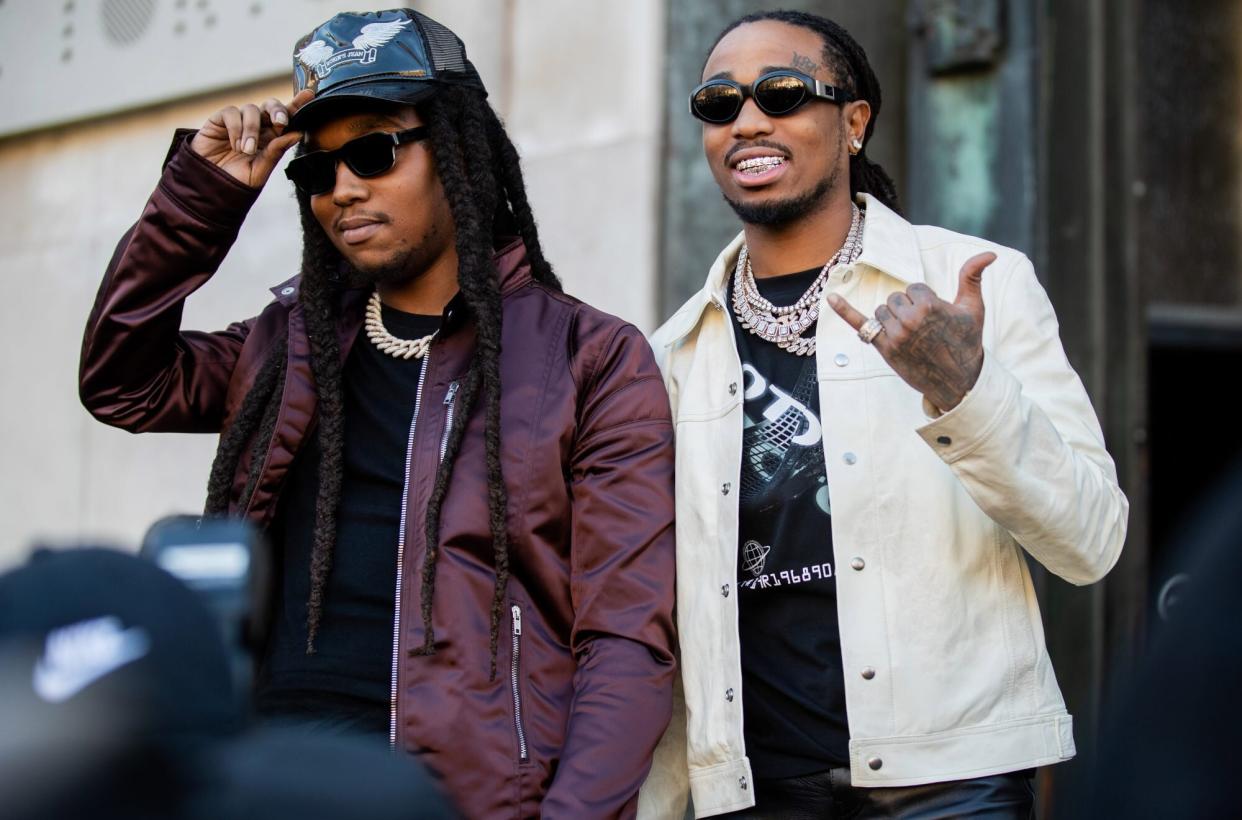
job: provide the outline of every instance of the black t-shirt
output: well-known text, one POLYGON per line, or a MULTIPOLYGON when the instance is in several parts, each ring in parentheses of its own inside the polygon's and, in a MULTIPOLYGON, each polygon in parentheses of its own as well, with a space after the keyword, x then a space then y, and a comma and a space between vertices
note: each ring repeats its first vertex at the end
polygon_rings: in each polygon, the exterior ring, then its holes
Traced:
MULTIPOLYGON (((815 356, 796 356, 742 328, 734 316, 734 329, 743 370, 744 420, 738 555, 738 585, 745 743, 755 776, 763 778, 795 777, 849 764, 848 736, 836 601, 835 567, 831 533, 831 505, 825 472, 815 356)), ((814 281, 820 269, 757 280, 760 295, 777 305, 794 304, 814 281)))
MULTIPOLYGON (((325 727, 385 734, 388 728, 397 553, 406 453, 422 359, 401 360, 382 353, 366 337, 364 327, 353 345, 343 372, 345 411, 343 479, 335 543, 314 655, 306 654, 309 577, 321 450, 316 429, 302 446, 290 470, 273 534, 276 547, 282 550, 273 630, 259 678, 258 709, 269 717, 302 719, 325 727)), ((413 340, 437 330, 442 317, 406 314, 384 306, 383 321, 392 335, 413 340)))

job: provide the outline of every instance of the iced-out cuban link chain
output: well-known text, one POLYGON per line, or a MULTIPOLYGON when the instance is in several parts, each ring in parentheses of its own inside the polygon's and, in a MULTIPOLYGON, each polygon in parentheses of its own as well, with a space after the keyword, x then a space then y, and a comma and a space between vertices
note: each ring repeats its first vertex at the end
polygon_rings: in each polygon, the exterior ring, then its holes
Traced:
POLYGON ((382 321, 382 304, 377 290, 373 292, 367 303, 365 314, 365 326, 368 339, 382 352, 395 358, 406 359, 420 359, 425 356, 437 331, 417 339, 402 339, 392 335, 385 327, 382 321))
POLYGON ((743 328, 789 352, 801 356, 812 356, 815 351, 815 338, 801 335, 817 321, 829 272, 836 264, 853 264, 861 254, 861 237, 864 217, 860 209, 853 205, 851 226, 843 245, 826 263, 815 280, 799 300, 790 306, 777 307, 759 295, 751 266, 747 247, 743 245, 736 264, 732 305, 735 315, 743 328))

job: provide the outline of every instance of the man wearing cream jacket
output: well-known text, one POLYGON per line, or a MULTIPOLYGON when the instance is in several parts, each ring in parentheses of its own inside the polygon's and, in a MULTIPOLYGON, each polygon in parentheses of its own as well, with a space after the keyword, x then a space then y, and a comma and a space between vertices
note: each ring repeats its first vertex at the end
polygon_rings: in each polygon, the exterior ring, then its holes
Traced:
POLYGON ((900 214, 892 181, 864 155, 880 109, 879 85, 859 44, 833 22, 799 12, 765 12, 737 20, 717 40, 691 99, 691 112, 703 122, 704 153, 724 196, 742 220, 744 230, 717 258, 704 285, 652 339, 671 398, 676 427, 678 614, 682 664, 678 707, 640 799, 640 816, 681 818, 691 797, 695 816, 816 817, 1031 816, 1033 769, 1074 756, 1072 727, 1047 653, 1026 554, 1072 584, 1093 583, 1115 564, 1125 537, 1128 509, 1088 396, 1063 353, 1054 312, 1025 255, 980 239, 908 223, 900 214))

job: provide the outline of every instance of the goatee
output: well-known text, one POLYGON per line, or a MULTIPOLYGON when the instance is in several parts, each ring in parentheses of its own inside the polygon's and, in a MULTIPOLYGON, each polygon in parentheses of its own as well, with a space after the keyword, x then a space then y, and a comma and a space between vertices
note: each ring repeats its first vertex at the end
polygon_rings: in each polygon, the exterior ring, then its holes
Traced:
POLYGON ((411 254, 407 254, 378 266, 362 269, 342 259, 341 280, 346 288, 361 288, 387 284, 401 283, 414 278, 415 274, 411 274, 411 254))
POLYGON ((838 175, 834 168, 833 174, 823 179, 813 190, 802 195, 781 200, 756 203, 745 203, 733 200, 724 194, 725 200, 744 224, 768 227, 782 227, 798 221, 823 208, 828 200, 827 194, 835 187, 838 175))
POLYGON ((402 284, 412 281, 425 273, 431 262, 434 254, 439 246, 440 234, 436 228, 432 227, 421 238, 419 242, 399 249, 385 260, 373 266, 361 268, 350 263, 342 253, 341 281, 348 288, 374 287, 379 285, 402 284))

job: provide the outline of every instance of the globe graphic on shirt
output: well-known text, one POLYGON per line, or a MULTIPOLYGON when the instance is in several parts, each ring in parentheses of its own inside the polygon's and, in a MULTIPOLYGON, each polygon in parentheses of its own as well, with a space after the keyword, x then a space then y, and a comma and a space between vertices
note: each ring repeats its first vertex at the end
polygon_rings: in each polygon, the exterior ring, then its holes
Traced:
POLYGON ((750 540, 743 545, 743 569, 756 577, 760 576, 763 572, 766 558, 772 547, 763 545, 756 541, 750 540))

